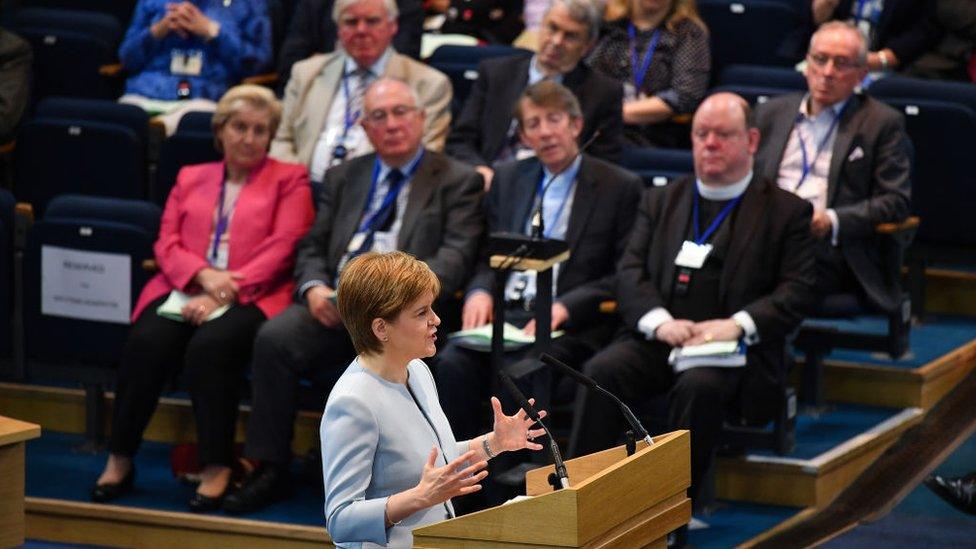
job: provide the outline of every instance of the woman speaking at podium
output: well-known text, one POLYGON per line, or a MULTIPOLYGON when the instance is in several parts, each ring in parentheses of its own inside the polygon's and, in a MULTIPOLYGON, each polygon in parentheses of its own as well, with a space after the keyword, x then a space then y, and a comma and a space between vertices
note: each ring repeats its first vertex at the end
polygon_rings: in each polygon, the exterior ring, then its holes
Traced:
POLYGON ((332 389, 322 418, 321 433, 327 529, 338 547, 412 547, 412 529, 455 516, 450 498, 478 491, 488 460, 504 451, 543 448, 530 440, 543 434, 543 429, 529 429, 532 423, 523 410, 506 417, 497 398, 491 398, 494 415, 494 431, 467 441, 457 442, 441 408, 431 372, 421 359, 434 355, 437 327, 441 323, 431 306, 439 291, 439 281, 426 264, 403 252, 366 253, 351 261, 342 272, 337 294, 339 312, 358 354, 332 389))

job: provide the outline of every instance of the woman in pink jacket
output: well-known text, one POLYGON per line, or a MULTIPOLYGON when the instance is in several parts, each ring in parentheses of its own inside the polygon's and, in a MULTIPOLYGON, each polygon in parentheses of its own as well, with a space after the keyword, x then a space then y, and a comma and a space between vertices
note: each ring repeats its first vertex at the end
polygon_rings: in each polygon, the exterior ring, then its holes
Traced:
POLYGON ((144 288, 133 313, 133 325, 120 359, 108 463, 90 494, 94 501, 111 501, 132 490, 135 472, 132 460, 164 386, 182 369, 192 398, 202 469, 202 481, 188 506, 196 513, 216 509, 230 484, 237 411, 245 370, 249 363, 253 337, 261 323, 282 311, 292 301, 292 271, 295 244, 308 231, 314 215, 306 167, 278 162, 266 156, 281 116, 281 106, 268 89, 246 85, 232 88, 220 100, 212 121, 217 145, 224 153, 224 161, 185 167, 180 173, 165 208, 154 254, 160 271, 144 288))

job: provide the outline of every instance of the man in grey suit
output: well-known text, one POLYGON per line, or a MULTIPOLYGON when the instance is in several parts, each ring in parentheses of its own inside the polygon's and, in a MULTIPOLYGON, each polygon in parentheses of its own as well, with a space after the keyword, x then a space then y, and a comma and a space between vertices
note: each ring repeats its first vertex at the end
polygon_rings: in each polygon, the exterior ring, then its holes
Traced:
POLYGON ((395 0, 335 0, 332 16, 338 28, 339 49, 332 53, 315 55, 294 64, 285 92, 282 120, 271 146, 270 155, 278 160, 306 164, 313 182, 321 182, 326 169, 347 160, 370 152, 374 149, 362 129, 356 122, 362 108, 362 96, 369 84, 379 77, 386 76, 405 81, 412 87, 419 101, 418 105, 426 112, 423 142, 428 149, 439 151, 443 149, 450 123, 451 83, 444 74, 396 52, 391 45, 398 28, 397 18, 398 10, 395 0))
POLYGON ((405 251, 428 263, 440 280, 442 296, 451 296, 464 285, 473 267, 484 225, 481 207, 483 180, 473 169, 422 146, 421 139, 425 115, 408 83, 381 77, 366 92, 362 125, 377 152, 351 160, 326 172, 315 225, 297 248, 296 272, 296 303, 261 327, 255 341, 252 377, 253 395, 244 456, 262 464, 241 489, 225 499, 224 508, 231 512, 253 511, 282 496, 287 488, 287 469, 292 457, 290 447, 300 377, 333 382, 356 354, 334 303, 338 277, 349 259, 367 251, 405 251))
POLYGON ((817 250, 818 287, 823 295, 854 294, 866 305, 884 311, 894 311, 900 302, 900 254, 891 252, 891 246, 882 246, 874 228, 878 223, 902 221, 909 215, 910 185, 909 143, 901 115, 893 109, 871 98, 854 92, 867 72, 866 44, 856 28, 842 21, 824 24, 813 36, 807 56, 806 77, 810 92, 777 97, 756 108, 756 121, 763 139, 756 157, 761 174, 776 182, 778 186, 811 202, 815 208, 810 229, 821 242, 817 250))

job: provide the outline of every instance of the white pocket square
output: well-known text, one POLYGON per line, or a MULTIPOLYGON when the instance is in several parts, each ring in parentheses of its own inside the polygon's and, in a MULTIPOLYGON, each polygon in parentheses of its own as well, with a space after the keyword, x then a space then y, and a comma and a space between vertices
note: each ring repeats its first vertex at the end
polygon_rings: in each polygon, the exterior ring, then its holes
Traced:
POLYGON ((858 145, 850 154, 848 158, 848 162, 852 162, 864 157, 864 153, 863 149, 858 145))

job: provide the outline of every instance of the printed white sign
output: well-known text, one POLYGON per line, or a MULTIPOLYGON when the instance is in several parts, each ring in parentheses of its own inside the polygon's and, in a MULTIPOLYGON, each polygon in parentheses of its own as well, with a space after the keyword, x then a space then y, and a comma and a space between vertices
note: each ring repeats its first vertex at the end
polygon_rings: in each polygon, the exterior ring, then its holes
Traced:
POLYGON ((131 310, 131 259, 130 255, 87 251, 51 246, 41 246, 41 314, 88 320, 128 324, 131 310))

